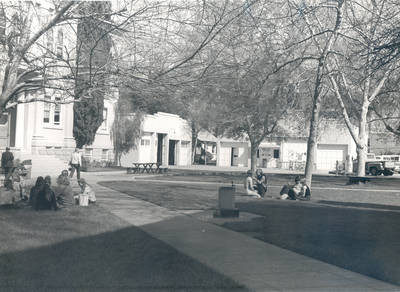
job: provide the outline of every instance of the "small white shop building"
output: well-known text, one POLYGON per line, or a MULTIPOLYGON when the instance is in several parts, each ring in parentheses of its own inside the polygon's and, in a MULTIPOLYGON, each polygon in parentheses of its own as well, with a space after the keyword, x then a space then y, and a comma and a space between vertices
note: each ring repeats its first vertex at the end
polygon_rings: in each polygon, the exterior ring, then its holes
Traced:
POLYGON ((182 119, 177 115, 161 112, 159 112, 153 115, 146 115, 143 120, 141 126, 142 136, 140 140, 137 144, 137 147, 121 157, 121 165, 125 167, 130 167, 134 163, 145 163, 158 162, 164 165, 191 165, 191 136, 190 128, 186 120, 182 119))

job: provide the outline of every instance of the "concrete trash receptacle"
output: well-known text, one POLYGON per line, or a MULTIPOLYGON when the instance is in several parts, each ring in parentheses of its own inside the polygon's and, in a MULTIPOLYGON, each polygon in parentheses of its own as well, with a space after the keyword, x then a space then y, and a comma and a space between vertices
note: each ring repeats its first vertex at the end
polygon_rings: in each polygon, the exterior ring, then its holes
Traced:
POLYGON ((218 196, 219 202, 218 209, 213 216, 218 217, 238 217, 239 215, 239 211, 235 206, 234 198, 235 194, 235 187, 233 186, 231 187, 220 187, 219 189, 218 196))

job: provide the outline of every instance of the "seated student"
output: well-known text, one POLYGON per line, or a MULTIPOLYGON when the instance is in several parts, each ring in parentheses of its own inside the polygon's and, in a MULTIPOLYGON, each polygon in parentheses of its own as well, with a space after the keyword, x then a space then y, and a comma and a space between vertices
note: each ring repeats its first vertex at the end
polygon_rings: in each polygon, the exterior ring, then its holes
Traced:
POLYGON ((244 187, 245 187, 246 193, 247 195, 259 198, 261 198, 261 197, 256 191, 255 187, 253 183, 252 171, 250 170, 247 171, 247 176, 244 187))
POLYGON ((36 203, 39 191, 40 193, 44 187, 44 179, 42 176, 38 176, 35 185, 31 188, 29 198, 29 205, 33 207, 34 208, 36 208, 36 203))
POLYGON ((27 199, 26 190, 26 182, 24 178, 23 173, 24 168, 22 164, 18 164, 13 170, 10 176, 10 179, 13 185, 13 188, 20 197, 20 198, 24 200, 27 199))
POLYGON ((282 189, 280 193, 280 198, 283 200, 310 200, 311 196, 311 193, 309 188, 305 183, 305 182, 301 180, 300 176, 296 176, 295 179, 295 184, 291 186, 289 185, 285 185, 282 189))
POLYGON ((54 211, 58 210, 55 194, 53 190, 51 188, 51 180, 50 176, 46 176, 44 180, 44 184, 42 189, 38 192, 36 199, 35 209, 38 210, 54 210, 54 211))
POLYGON ((18 195, 13 188, 12 184, 10 180, 6 180, 4 184, 5 185, 4 187, 0 187, 0 205, 14 205, 20 197, 18 195))
POLYGON ((81 188, 81 193, 78 195, 74 197, 78 204, 82 206, 87 206, 88 204, 92 204, 96 203, 96 198, 95 193, 91 187, 87 184, 85 179, 81 178, 78 181, 78 183, 81 188))
POLYGON ((57 185, 54 189, 54 190, 56 197, 57 202, 60 207, 64 207, 73 205, 74 203, 74 199, 73 192, 72 188, 70 184, 70 180, 69 175, 67 170, 63 170, 57 179, 57 185))
POLYGON ((255 185, 255 189, 256 189, 258 194, 262 197, 264 197, 266 192, 267 192, 267 180, 266 176, 263 172, 262 169, 258 169, 256 170, 255 185))

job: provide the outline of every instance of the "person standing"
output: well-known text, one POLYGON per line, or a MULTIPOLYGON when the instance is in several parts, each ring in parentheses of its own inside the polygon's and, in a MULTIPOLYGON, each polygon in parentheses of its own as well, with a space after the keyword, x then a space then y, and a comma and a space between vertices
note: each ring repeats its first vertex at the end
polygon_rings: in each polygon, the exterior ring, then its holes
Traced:
POLYGON ((71 167, 70 178, 72 178, 74 174, 74 173, 76 169, 77 174, 77 178, 79 181, 80 177, 80 168, 82 164, 81 157, 81 155, 78 148, 75 148, 75 151, 71 154, 71 158, 70 163, 71 167))
POLYGON ((4 184, 5 186, 6 181, 8 181, 11 174, 13 170, 14 166, 14 157, 9 147, 6 147, 6 151, 2 153, 1 162, 1 167, 3 168, 5 176, 4 184))

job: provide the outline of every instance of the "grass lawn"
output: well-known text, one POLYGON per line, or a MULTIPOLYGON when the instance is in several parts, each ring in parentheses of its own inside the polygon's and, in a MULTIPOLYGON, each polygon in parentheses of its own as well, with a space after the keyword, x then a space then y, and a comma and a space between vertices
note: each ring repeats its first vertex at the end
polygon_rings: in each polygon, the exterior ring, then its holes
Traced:
MULTIPOLYGON (((218 187, 224 183, 229 185, 234 177, 214 176, 190 176, 163 176, 147 178, 141 178, 134 181, 114 181, 101 182, 102 185, 113 188, 122 192, 173 210, 183 210, 187 209, 196 210, 203 210, 217 207, 218 187), (193 181, 193 184, 187 183, 180 183, 180 181, 193 181), (198 184, 195 182, 209 182, 212 184, 198 184)), ((326 204, 339 204, 350 205, 354 204, 359 207, 396 208, 400 208, 400 186, 396 179, 392 184, 386 183, 386 189, 396 190, 393 192, 385 192, 373 191, 378 189, 379 184, 361 185, 354 187, 341 185, 336 181, 331 183, 325 182, 322 188, 335 188, 333 189, 320 189, 321 184, 313 184, 312 197, 312 202, 322 201, 326 204)), ((277 198, 282 185, 289 182, 282 177, 272 178, 269 181, 269 187, 266 196, 270 198, 277 198)), ((236 187, 237 196, 236 201, 242 201, 255 200, 246 198, 244 193, 244 189, 240 185, 236 187)), ((237 179, 233 182, 240 184, 240 180, 237 179)))
MULTIPOLYGON (((398 226, 400 219, 400 208, 396 206, 372 205, 374 201, 382 202, 382 197, 390 203, 398 199, 395 193, 384 194, 377 192, 372 192, 367 196, 361 191, 350 190, 340 191, 314 190, 312 202, 284 201, 273 199, 251 199, 238 196, 236 205, 240 210, 259 215, 249 222, 227 222, 223 226, 284 248, 334 264, 370 276, 400 285, 400 267, 398 263, 398 256, 400 252, 400 232, 398 226), (314 204, 320 198, 327 198, 334 201, 339 198, 345 202, 350 198, 354 200, 365 200, 369 203, 361 203, 350 205, 357 208, 347 208, 348 204, 341 204, 347 207, 334 208, 323 204, 314 204)), ((139 198, 173 210, 201 210, 214 209, 217 205, 217 193, 218 185, 198 184, 169 183, 138 181, 124 181, 112 182, 101 182, 101 184, 139 198)), ((271 193, 280 191, 276 188, 271 188, 271 193)))
POLYGON ((155 239, 138 228, 132 226, 109 213, 99 206, 92 206, 87 208, 74 207, 69 210, 37 212, 29 209, 0 209, 0 291, 121 291, 197 291, 227 291, 246 290, 230 279, 210 269, 191 258, 180 253, 171 247, 155 239))

